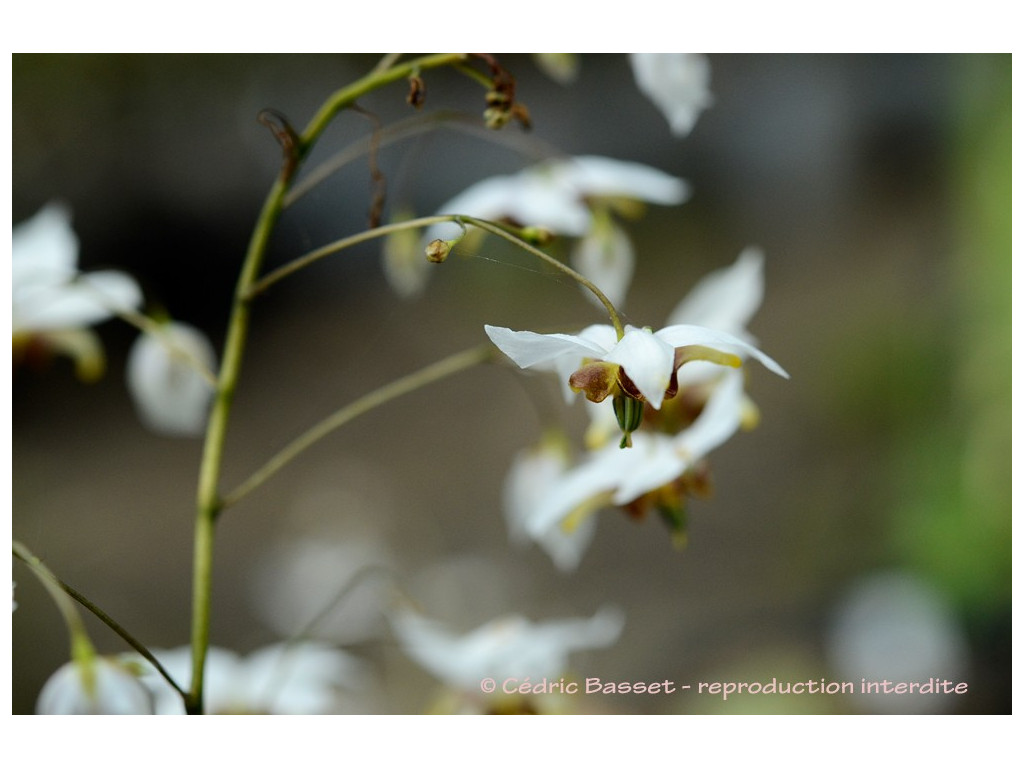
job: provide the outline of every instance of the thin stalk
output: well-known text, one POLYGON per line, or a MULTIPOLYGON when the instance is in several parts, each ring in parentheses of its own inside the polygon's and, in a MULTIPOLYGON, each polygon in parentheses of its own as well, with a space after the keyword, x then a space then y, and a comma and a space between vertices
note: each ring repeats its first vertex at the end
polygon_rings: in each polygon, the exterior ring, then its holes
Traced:
POLYGON ((466 60, 466 54, 436 54, 415 59, 382 71, 375 70, 355 83, 332 94, 312 119, 300 137, 292 137, 290 130, 282 132, 287 139, 282 168, 266 199, 254 229, 237 284, 222 359, 220 375, 207 429, 197 491, 197 509, 193 551, 192 682, 186 702, 186 711, 191 714, 202 714, 205 664, 209 645, 215 522, 222 506, 218 490, 229 416, 239 377, 249 322, 251 297, 250 289, 259 274, 271 233, 283 209, 285 196, 301 163, 325 128, 338 112, 352 105, 356 99, 380 87, 407 77, 413 72, 460 63, 466 60))
POLYGON ((222 509, 231 506, 260 486, 309 448, 334 431, 360 416, 394 399, 486 361, 493 356, 493 347, 487 345, 469 349, 440 360, 413 373, 391 382, 361 397, 338 410, 305 432, 276 454, 234 490, 225 496, 222 502, 222 509))
POLYGON ((405 229, 426 227, 438 223, 453 221, 457 218, 449 215, 426 217, 388 224, 353 235, 327 244, 293 260, 272 271, 250 286, 245 297, 251 300, 284 278, 317 261, 354 245, 391 234, 405 229))
POLYGON ((541 259, 565 274, 593 293, 605 308, 619 340, 624 337, 624 327, 616 309, 612 303, 607 297, 594 283, 572 268, 521 239, 511 232, 494 223, 466 216, 455 216, 453 220, 472 225, 503 238, 541 259))

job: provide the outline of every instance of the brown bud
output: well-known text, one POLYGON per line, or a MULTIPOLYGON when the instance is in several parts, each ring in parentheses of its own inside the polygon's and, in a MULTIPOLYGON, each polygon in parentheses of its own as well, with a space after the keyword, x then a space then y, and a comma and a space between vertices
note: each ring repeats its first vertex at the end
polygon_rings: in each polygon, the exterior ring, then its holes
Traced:
POLYGON ((428 261, 432 263, 443 263, 446 259, 452 247, 445 241, 441 239, 435 239, 429 243, 426 249, 426 256, 428 261))

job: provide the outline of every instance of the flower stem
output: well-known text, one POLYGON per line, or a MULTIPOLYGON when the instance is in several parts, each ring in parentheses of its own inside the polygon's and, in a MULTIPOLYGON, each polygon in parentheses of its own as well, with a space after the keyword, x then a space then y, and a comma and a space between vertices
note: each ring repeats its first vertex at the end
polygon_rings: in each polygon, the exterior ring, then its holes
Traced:
POLYGON ((192 657, 192 681, 186 701, 186 711, 191 714, 202 714, 205 663, 209 644, 212 588, 212 573, 215 522, 223 504, 218 491, 228 421, 240 372, 250 316, 251 288, 259 275, 271 233, 283 209, 285 197, 301 163, 323 131, 338 112, 353 105, 356 99, 376 89, 409 76, 413 72, 460 63, 466 59, 466 54, 437 54, 419 58, 385 69, 375 69, 358 81, 333 93, 312 119, 301 135, 296 137, 287 125, 275 131, 285 150, 285 156, 278 176, 268 194, 254 229, 236 287, 216 392, 207 428, 197 490, 197 508, 193 554, 193 597, 191 631, 192 657))
POLYGON ((486 361, 493 356, 493 347, 486 345, 472 348, 450 356, 406 376, 391 382, 361 397, 338 410, 311 428, 287 445, 234 490, 224 497, 221 505, 222 509, 233 505, 265 482, 296 458, 300 454, 335 430, 371 410, 401 396, 486 361))
POLYGON ((274 270, 249 287, 245 297, 251 300, 284 278, 321 259, 357 244, 386 236, 395 232, 407 229, 427 227, 433 224, 453 221, 456 217, 448 215, 419 218, 380 226, 327 244, 289 262, 274 270))
MULTIPOLYGON (((43 583, 55 585, 89 611, 112 630, 137 652, 147 660, 156 670, 184 699, 186 694, 146 646, 138 640, 101 608, 77 590, 51 572, 20 542, 14 541, 13 555, 23 561, 39 575, 44 577, 43 583)), ((66 606, 60 610, 66 614, 66 606)))
POLYGON ((594 294, 605 308, 619 340, 624 337, 624 328, 616 308, 603 292, 592 282, 572 268, 523 240, 508 230, 494 223, 466 216, 454 216, 453 220, 472 225, 503 238, 541 259, 570 277, 594 294))

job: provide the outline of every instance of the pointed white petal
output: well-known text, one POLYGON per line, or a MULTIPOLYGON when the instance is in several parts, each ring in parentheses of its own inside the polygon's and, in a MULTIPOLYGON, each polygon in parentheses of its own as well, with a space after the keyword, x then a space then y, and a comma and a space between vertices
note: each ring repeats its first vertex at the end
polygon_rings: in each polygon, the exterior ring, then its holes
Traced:
POLYGON ((762 302, 764 292, 763 251, 754 247, 748 247, 739 256, 733 265, 710 273, 700 280, 669 316, 666 325, 691 324, 712 328, 730 333, 749 341, 745 328, 762 302))
POLYGON ((632 53, 630 60, 638 87, 658 108, 668 120, 672 133, 682 138, 690 133, 700 113, 712 103, 709 85, 710 77, 710 66, 706 57, 700 54, 670 53, 632 53))
POLYGON ((629 329, 615 347, 605 356, 604 360, 619 364, 644 396, 656 410, 660 407, 666 390, 670 382, 674 360, 674 347, 649 331, 638 329, 629 329))
POLYGON ((689 185, 683 180, 644 164, 599 156, 577 156, 551 165, 552 170, 566 187, 576 189, 580 195, 592 197, 620 197, 666 205, 682 204, 690 195, 689 185))
POLYGON ((563 334, 539 334, 528 331, 513 331, 507 328, 485 325, 485 331, 493 343, 522 368, 550 365, 567 356, 572 358, 599 357, 606 351, 595 343, 580 337, 563 334))
POLYGON ((731 334, 705 327, 692 325, 672 325, 659 330, 655 335, 672 346, 677 347, 692 345, 701 345, 736 355, 740 357, 752 356, 773 372, 788 379, 789 375, 776 361, 753 346, 731 334))

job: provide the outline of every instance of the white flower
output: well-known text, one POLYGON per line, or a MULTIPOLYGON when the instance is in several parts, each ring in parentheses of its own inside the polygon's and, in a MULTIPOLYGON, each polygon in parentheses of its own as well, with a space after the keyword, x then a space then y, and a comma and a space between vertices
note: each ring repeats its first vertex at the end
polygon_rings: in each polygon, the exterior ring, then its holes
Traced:
POLYGON ((140 418, 147 427, 158 433, 175 436, 194 436, 202 434, 205 428, 209 404, 214 388, 209 376, 215 364, 215 353, 210 343, 203 334, 192 326, 177 322, 161 324, 157 332, 140 334, 131 348, 127 363, 127 383, 140 418))
POLYGON ((498 685, 508 678, 540 680, 544 678, 556 678, 568 669, 570 653, 581 650, 608 647, 618 640, 624 623, 623 615, 617 610, 603 609, 589 619, 565 619, 534 623, 518 615, 507 616, 490 622, 465 635, 458 635, 440 623, 409 611, 402 611, 392 617, 393 627, 406 653, 423 667, 447 685, 466 692, 479 691, 482 679, 493 678, 498 685))
POLYGON ((70 355, 75 361, 79 375, 87 379, 99 377, 103 367, 102 349, 96 336, 84 328, 109 318, 120 311, 134 310, 142 301, 141 292, 135 280, 123 272, 108 270, 82 274, 78 270, 78 241, 72 228, 70 211, 62 204, 50 203, 29 220, 14 227, 12 235, 12 329, 16 349, 36 339, 46 347, 70 355))
MULTIPOLYGON (((439 208, 438 214, 459 214, 490 220, 510 219, 524 226, 540 227, 565 236, 583 236, 590 230, 593 216, 586 200, 596 198, 620 198, 666 205, 681 204, 689 196, 689 189, 684 181, 642 164, 595 156, 580 156, 543 162, 513 175, 491 177, 474 184, 439 208)), ((455 224, 440 224, 428 229, 425 239, 452 239, 462 232, 455 224)))
POLYGON ((153 714, 153 697, 132 673, 126 665, 116 660, 96 656, 87 661, 70 661, 55 672, 44 685, 37 702, 36 714, 51 715, 101 714, 127 715, 132 714, 153 714))
MULTIPOLYGON (((361 662, 336 648, 312 640, 293 644, 278 644, 266 647, 243 658, 228 650, 212 646, 208 651, 205 672, 205 711, 212 714, 330 714, 337 710, 342 690, 362 686, 365 673, 361 662)), ((156 714, 185 714, 181 698, 157 672, 147 665, 142 681, 155 695, 156 714)), ((186 690, 191 682, 192 663, 190 647, 181 648, 153 653, 170 675, 186 690)))
POLYGON ((743 399, 743 375, 741 371, 725 368, 720 382, 714 389, 700 414, 691 425, 676 435, 638 431, 632 434, 633 447, 623 451, 614 442, 592 453, 583 463, 568 471, 548 487, 540 499, 524 519, 526 531, 537 540, 550 535, 552 528, 580 524, 603 506, 623 506, 675 481, 698 461, 733 435, 741 423, 743 399))
POLYGON ((670 325, 656 332, 626 326, 623 338, 619 341, 612 326, 590 326, 578 335, 558 334, 541 334, 485 325, 485 331, 493 343, 522 368, 553 370, 563 375, 563 381, 568 382, 565 372, 577 370, 586 358, 619 365, 640 394, 655 410, 660 407, 678 366, 676 351, 688 348, 697 358, 737 365, 743 356, 750 355, 779 375, 788 379, 788 375, 777 362, 753 346, 728 333, 694 325, 670 325))
POLYGON ((504 485, 504 509, 511 539, 518 544, 534 541, 544 549, 559 569, 566 571, 575 570, 592 539, 596 526, 596 517, 588 516, 570 531, 553 525, 537 535, 530 531, 529 522, 547 494, 556 487, 570 466, 568 450, 563 440, 548 436, 539 445, 522 451, 514 459, 504 485))
POLYGON ((690 133, 700 113, 711 105, 712 99, 709 86, 710 76, 710 65, 706 56, 699 54, 671 53, 632 53, 629 58, 638 88, 659 108, 669 122, 672 133, 682 138, 690 133))

